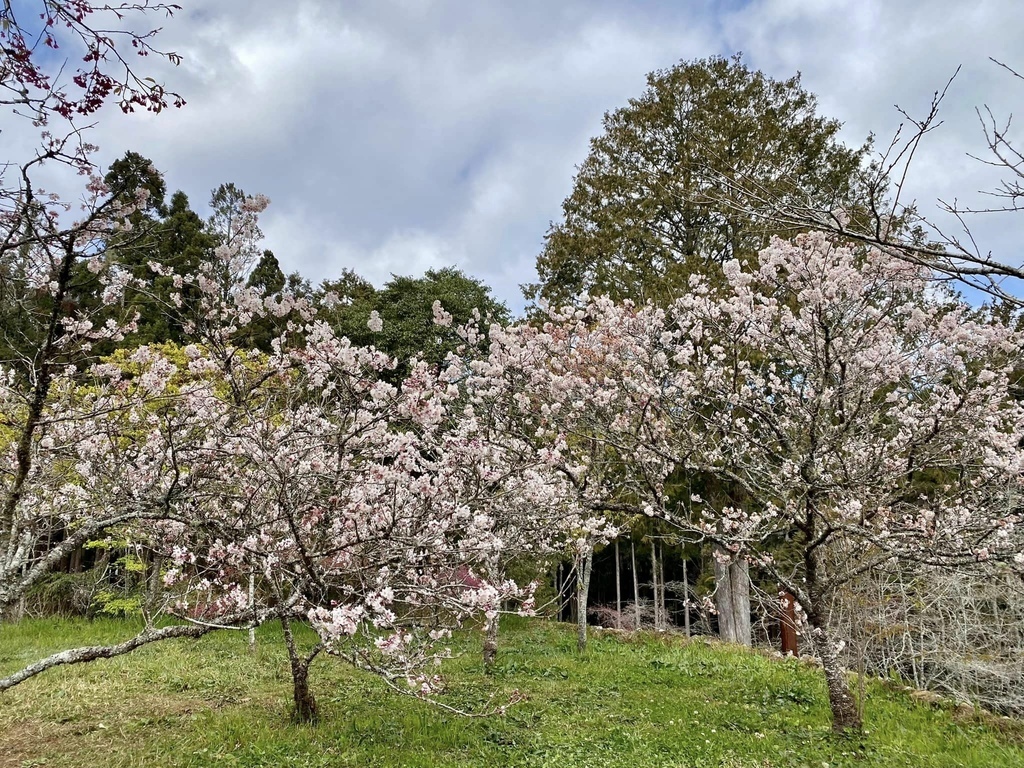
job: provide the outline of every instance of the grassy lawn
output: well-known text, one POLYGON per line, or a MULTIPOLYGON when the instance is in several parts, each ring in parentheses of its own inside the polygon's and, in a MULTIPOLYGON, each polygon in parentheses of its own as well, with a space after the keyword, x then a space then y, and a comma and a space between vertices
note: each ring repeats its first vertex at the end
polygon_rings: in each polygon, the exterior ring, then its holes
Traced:
MULTIPOLYGON (((311 677, 324 719, 318 727, 294 726, 288 720, 290 683, 284 650, 272 625, 261 630, 257 655, 248 656, 244 633, 220 633, 197 642, 169 641, 114 660, 52 670, 0 696, 0 766, 534 766, 628 766, 634 768, 657 766, 887 766, 1024 766, 1024 724, 922 705, 881 685, 869 685, 865 735, 855 740, 837 740, 831 735, 824 686, 817 669, 736 649, 650 637, 629 640, 597 635, 585 656, 577 655, 571 628, 546 621, 509 621, 497 670, 490 679, 481 674, 478 635, 459 639, 461 654, 449 664, 452 704, 482 704, 495 688, 506 696, 516 688, 528 697, 502 717, 464 719, 387 690, 379 681, 330 658, 316 661, 311 677)), ((0 627, 0 673, 12 671, 54 649, 124 638, 132 629, 119 621, 30 621, 0 627)))

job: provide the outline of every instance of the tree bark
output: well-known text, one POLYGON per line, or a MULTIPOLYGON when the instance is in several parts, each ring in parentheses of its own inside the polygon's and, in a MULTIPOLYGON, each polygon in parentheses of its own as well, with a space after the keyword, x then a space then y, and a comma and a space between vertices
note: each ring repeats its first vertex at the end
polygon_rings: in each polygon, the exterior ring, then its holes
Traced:
POLYGON ((729 564, 720 561, 718 554, 724 550, 716 548, 712 558, 716 587, 714 596, 716 608, 718 615, 719 637, 723 642, 736 643, 735 615, 733 609, 732 588, 732 580, 729 574, 729 564))
POLYGON ((564 619, 564 602, 562 576, 562 564, 560 561, 556 567, 554 575, 554 588, 556 599, 556 614, 555 619, 560 622, 564 619))
POLYGON ((593 546, 588 544, 587 551, 578 556, 576 591, 577 623, 577 647, 580 652, 585 650, 587 642, 587 605, 593 558, 593 546))
POLYGON ((659 607, 658 570, 657 550, 655 541, 651 540, 651 556, 652 578, 653 605, 654 617, 654 627, 655 631, 661 631, 661 617, 659 607))
MULTIPOLYGON (((501 611, 496 611, 494 617, 486 617, 483 626, 483 671, 489 674, 493 672, 498 658, 498 632, 502 619, 501 611)), ((488 568, 488 577, 493 583, 498 581, 497 576, 497 567, 488 568)))
POLYGON ((723 549, 716 547, 716 555, 713 560, 716 585, 715 600, 718 613, 720 638, 725 642, 740 644, 750 646, 751 642, 749 567, 745 560, 733 557, 723 549), (720 561, 726 554, 731 558, 725 562, 720 561))
POLYGON ((150 565, 150 571, 147 584, 146 597, 146 608, 149 613, 154 612, 158 607, 160 599, 162 586, 162 579, 161 572, 165 558, 162 555, 154 553, 150 565))
POLYGON ((667 631, 669 624, 669 618, 667 613, 666 598, 665 560, 664 547, 662 543, 659 547, 659 578, 660 598, 659 596, 660 605, 661 627, 663 631, 667 631))
POLYGON ((485 634, 483 646, 483 660, 485 673, 489 674, 493 673, 497 658, 499 643, 499 632, 500 614, 498 614, 492 619, 485 620, 485 634))
POLYGON ((750 591, 749 564, 745 559, 739 558, 729 565, 734 616, 734 624, 736 636, 735 642, 749 647, 752 643, 750 591))
POLYGON ((796 629, 795 598, 790 592, 784 591, 782 599, 782 617, 780 622, 781 632, 781 651, 784 655, 791 654, 795 656, 799 655, 799 648, 796 629))
POLYGON ((851 693, 846 675, 840 664, 836 645, 829 636, 828 632, 821 626, 812 626, 812 639, 816 652, 820 659, 825 676, 833 722, 833 730, 836 734, 844 735, 861 731, 862 723, 855 700, 851 693))
MULTIPOLYGON (((255 573, 250 571, 248 583, 248 599, 250 607, 255 605, 255 573)), ((256 636, 255 621, 248 631, 248 652, 255 655, 256 649, 256 636)))
POLYGON ((615 629, 621 629, 621 614, 622 610, 620 560, 619 542, 617 537, 614 542, 615 558, 616 601, 615 629))
POLYGON ((4 678, 0 678, 0 691, 4 691, 53 667, 88 662, 98 659, 111 658, 129 653, 147 644, 167 639, 183 637, 198 638, 218 628, 212 625, 173 625, 157 629, 148 628, 135 637, 116 645, 84 647, 62 651, 34 663, 4 678))
POLYGON ((636 562, 635 549, 635 544, 631 535, 631 558, 633 581, 633 598, 635 621, 634 631, 639 631, 641 628, 641 612, 639 598, 639 581, 636 562))
POLYGON ((291 622, 286 612, 282 612, 281 617, 283 631, 289 658, 293 684, 293 695, 294 709, 292 717, 295 722, 307 724, 316 724, 319 718, 318 705, 315 697, 309 687, 308 680, 309 666, 321 649, 320 645, 316 646, 309 656, 303 657, 299 653, 291 626, 291 622))
POLYGON ((682 564, 684 593, 684 628, 685 636, 689 639, 691 636, 691 631, 689 605, 689 590, 688 577, 687 562, 684 557, 682 564))

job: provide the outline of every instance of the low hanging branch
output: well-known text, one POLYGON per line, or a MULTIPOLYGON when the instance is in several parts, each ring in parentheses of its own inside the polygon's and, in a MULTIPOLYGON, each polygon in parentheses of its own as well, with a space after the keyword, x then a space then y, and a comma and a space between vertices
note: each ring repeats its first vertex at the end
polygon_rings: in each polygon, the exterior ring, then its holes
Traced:
POLYGON ((215 625, 188 624, 157 628, 149 627, 134 637, 119 644, 108 646, 89 646, 65 650, 40 660, 11 675, 0 679, 0 691, 4 691, 55 667, 82 663, 124 655, 151 643, 174 638, 190 638, 195 639, 222 627, 215 625))

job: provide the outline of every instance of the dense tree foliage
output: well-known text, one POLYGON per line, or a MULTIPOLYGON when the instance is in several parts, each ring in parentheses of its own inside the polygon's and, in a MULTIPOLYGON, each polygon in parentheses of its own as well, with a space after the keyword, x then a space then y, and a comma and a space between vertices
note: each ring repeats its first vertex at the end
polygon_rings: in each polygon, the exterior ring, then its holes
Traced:
POLYGON ((428 269, 422 277, 394 276, 379 290, 353 272, 345 272, 339 280, 323 282, 319 294, 325 298, 330 294, 325 315, 336 330, 356 343, 371 344, 397 358, 400 370, 405 370, 407 361, 415 356, 437 368, 443 364, 448 354, 465 345, 465 341, 448 327, 437 326, 433 306, 437 301, 451 316, 452 324, 457 327, 476 319, 488 317, 495 322, 505 322, 510 318, 507 308, 495 299, 486 285, 455 268, 428 269), (367 325, 373 311, 380 318, 381 329, 373 332, 367 325))
POLYGON ((755 185, 770 187, 778 200, 814 200, 826 208, 851 207, 857 199, 857 176, 866 149, 851 150, 838 143, 839 122, 818 115, 816 98, 802 87, 798 76, 780 82, 746 66, 738 56, 729 59, 717 57, 688 62, 649 74, 645 94, 605 116, 603 134, 592 140, 590 154, 579 168, 572 191, 563 204, 563 220, 551 226, 537 264, 539 282, 524 288, 527 298, 558 306, 573 302, 582 294, 664 302, 684 291, 690 274, 709 274, 728 259, 752 256, 776 234, 793 235, 796 229, 779 226, 750 200, 735 196, 726 180, 742 176, 755 185))
POLYGON ((881 251, 862 252, 839 246, 816 232, 789 242, 777 240, 748 263, 726 261, 723 287, 706 278, 692 280, 690 292, 664 309, 599 300, 580 310, 557 313, 540 331, 502 331, 491 335, 490 367, 507 358, 543 361, 526 380, 520 407, 540 410, 545 419, 537 433, 548 438, 564 472, 587 494, 582 503, 591 509, 634 509, 664 520, 689 537, 715 545, 722 561, 744 560, 795 596, 816 654, 822 659, 837 731, 859 727, 860 720, 837 655, 843 644, 833 623, 837 591, 862 573, 896 562, 905 570, 934 567, 1019 575, 1024 568, 1019 507, 1024 411, 1009 393, 1020 337, 1013 330, 928 287, 927 272, 881 251), (739 489, 728 506, 696 494, 680 499, 668 483, 678 470, 699 473, 739 489), (618 469, 601 481, 595 471, 610 463, 618 469), (776 557, 780 543, 789 541, 787 557, 776 557))
MULTIPOLYGON (((861 723, 838 655, 842 641, 833 613, 838 590, 881 565, 1019 579, 1024 570, 1020 507, 1024 407, 1010 389, 1022 339, 1002 316, 972 309, 930 286, 928 271, 882 250, 851 250, 815 232, 761 246, 776 228, 719 183, 732 172, 832 206, 855 205, 859 153, 835 144, 836 123, 818 117, 797 79, 775 83, 734 59, 707 60, 653 74, 646 96, 610 116, 542 259, 537 297, 566 302, 533 323, 514 323, 485 285, 453 268, 393 279, 378 290, 351 271, 313 291, 298 273, 285 276, 274 254, 262 248, 258 217, 270 201, 227 182, 214 190, 205 224, 179 191, 171 197, 150 161, 130 151, 101 178, 74 126, 62 141, 47 133, 35 158, 0 167, 0 453, 0 617, 7 614, 85 545, 98 541, 147 553, 133 563, 148 583, 140 634, 115 646, 66 649, 0 679, 2 691, 56 666, 124 654, 153 641, 281 620, 292 674, 296 719, 313 722, 319 714, 308 681, 311 661, 325 652, 372 672, 400 692, 430 698, 443 687, 436 670, 452 628, 476 619, 489 630, 485 653, 492 662, 501 610, 531 611, 535 586, 509 578, 510 564, 523 557, 571 556, 575 563, 580 649, 586 644, 588 586, 595 548, 616 534, 614 522, 647 515, 652 537, 671 527, 693 543, 713 545, 719 565, 758 569, 794 596, 823 668, 836 731, 847 732, 861 723), (60 199, 39 194, 31 173, 45 159, 89 176, 79 218, 67 224, 60 199), (291 630, 295 621, 309 622, 319 642, 303 654, 291 630), (708 495, 679 493, 680 476, 699 478, 708 495), (572 307, 581 292, 612 293, 572 307)), ((167 94, 151 81, 103 74, 112 39, 84 24, 91 14, 119 10, 41 0, 44 37, 65 22, 89 47, 93 74, 81 73, 79 99, 48 85, 9 3, 1 12, 0 86, 36 120, 93 112, 106 97, 159 110, 167 94)), ((123 33, 146 53, 150 35, 123 33)), ((652 580, 665 578, 652 544, 652 580)))

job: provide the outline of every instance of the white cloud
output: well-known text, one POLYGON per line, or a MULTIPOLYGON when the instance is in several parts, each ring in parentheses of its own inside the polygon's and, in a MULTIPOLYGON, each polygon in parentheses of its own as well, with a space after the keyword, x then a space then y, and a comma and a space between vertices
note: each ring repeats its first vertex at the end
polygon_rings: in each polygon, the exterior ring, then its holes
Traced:
MULTIPOLYGON (((821 112, 844 121, 843 139, 853 145, 875 132, 877 149, 884 150, 903 122, 904 134, 913 129, 895 105, 917 120, 927 116, 933 95, 960 69, 941 106, 940 117, 943 124, 925 138, 916 154, 906 188, 906 201, 917 201, 920 210, 959 236, 956 223, 939 212, 936 199, 983 205, 987 199, 977 191, 994 189, 1005 174, 968 157, 968 153, 988 158, 975 107, 987 104, 1004 119, 1024 95, 1024 82, 1016 80, 987 59, 991 56, 1023 70, 1024 62, 1020 57, 1020 30, 1024 28, 1024 4, 1008 0, 983 0, 973 3, 944 0, 926 3, 891 3, 844 0, 804 3, 793 0, 756 0, 730 16, 725 25, 727 44, 747 52, 750 63, 779 78, 801 70, 805 87, 819 95, 821 112)), ((1017 228, 1014 217, 974 217, 969 223, 982 244, 1008 261, 1019 260, 1014 243, 1017 228)))
MULTIPOLYGON (((871 131, 887 137, 898 122, 893 102, 919 113, 960 62, 965 66, 949 97, 946 125, 931 138, 918 164, 913 190, 921 200, 984 184, 977 165, 963 158, 965 149, 981 150, 972 106, 983 101, 1008 113, 1022 86, 985 61, 988 54, 1014 62, 1024 21, 1024 5, 1012 0, 980 2, 884 3, 879 0, 754 0, 748 3, 586 0, 463 3, 455 0, 370 2, 223 0, 195 4, 165 23, 159 42, 185 57, 180 68, 159 67, 160 75, 189 101, 185 109, 125 118, 108 109, 95 133, 107 163, 130 148, 147 156, 201 208, 212 188, 228 180, 273 199, 262 228, 284 267, 319 281, 349 267, 380 284, 392 273, 413 274, 452 263, 487 282, 515 309, 523 304, 517 285, 534 279, 533 264, 550 221, 557 218, 590 137, 601 131, 601 115, 643 92, 645 73, 687 59, 742 50, 749 62, 780 78, 802 70, 805 85, 820 96, 822 113, 842 119, 847 140, 856 144, 871 131)), ((995 227, 993 237, 1007 242, 1007 228, 995 227)))

